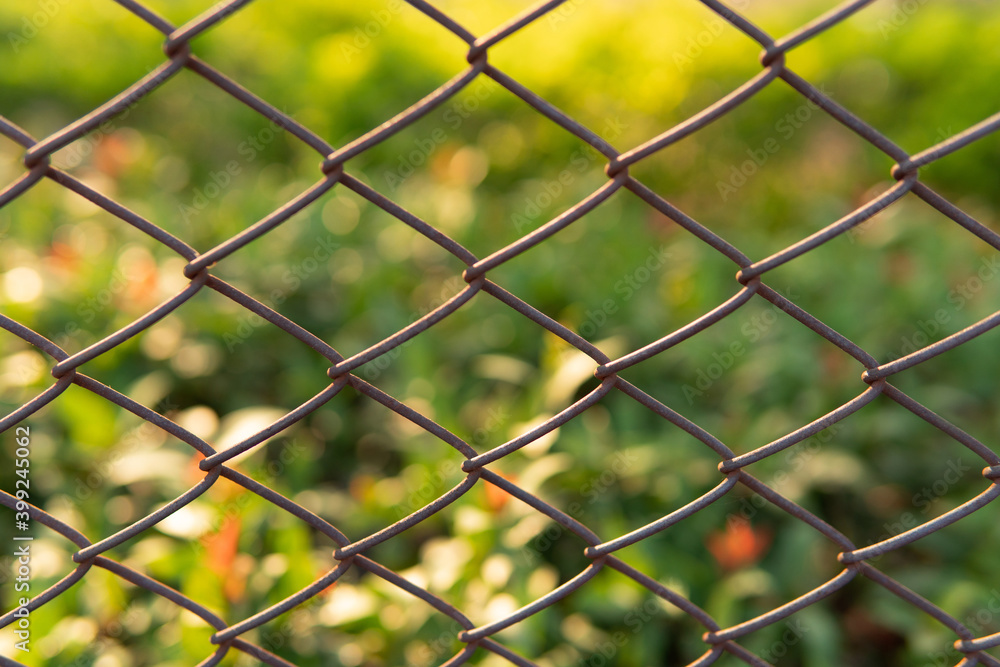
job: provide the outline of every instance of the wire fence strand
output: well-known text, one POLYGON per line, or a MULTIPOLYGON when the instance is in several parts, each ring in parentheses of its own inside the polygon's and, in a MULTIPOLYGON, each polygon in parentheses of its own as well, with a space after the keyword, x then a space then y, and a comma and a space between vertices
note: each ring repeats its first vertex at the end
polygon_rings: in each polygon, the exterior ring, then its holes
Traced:
MULTIPOLYGON (((772 271, 848 232, 906 196, 915 196, 999 251, 1000 236, 921 181, 917 170, 1000 130, 999 114, 911 155, 786 66, 786 54, 840 24, 872 0, 848 1, 782 38, 773 38, 740 13, 715 0, 702 1, 723 20, 761 46, 761 72, 713 104, 640 145, 622 151, 490 63, 489 50, 559 7, 566 1, 546 0, 479 38, 428 1, 409 0, 409 5, 466 42, 468 68, 395 116, 339 148, 195 56, 190 41, 235 15, 249 0, 222 2, 180 27, 135 0, 118 0, 118 4, 164 35, 165 61, 96 110, 45 137, 37 137, 0 117, 0 133, 24 148, 24 173, 0 192, 0 207, 6 207, 46 179, 85 198, 181 257, 187 286, 144 315, 74 355, 6 315, 0 315, 0 327, 51 358, 51 385, 0 422, 0 429, 8 431, 75 385, 175 436, 202 455, 201 480, 182 495, 116 533, 94 541, 42 509, 27 505, 29 516, 75 545, 74 570, 26 604, 33 611, 75 586, 97 567, 195 614, 213 633, 200 665, 213 665, 235 650, 274 667, 292 664, 242 636, 303 604, 355 569, 395 586, 462 627, 456 638, 467 645, 443 664, 459 665, 485 650, 516 665, 533 665, 532 658, 510 651, 494 635, 572 595, 609 567, 679 609, 703 627, 704 654, 689 665, 710 665, 725 654, 752 666, 770 664, 740 645, 740 639, 820 602, 860 576, 867 578, 952 631, 964 665, 1000 665, 987 650, 1000 646, 1000 634, 982 636, 867 561, 927 536, 990 505, 1000 494, 1000 459, 994 449, 938 415, 891 384, 894 375, 967 342, 1000 324, 1000 313, 886 364, 763 282, 772 271), (51 163, 52 155, 159 88, 186 69, 286 131, 323 157, 313 185, 240 233, 203 252, 51 163), (571 208, 484 258, 351 175, 351 160, 390 138, 483 77, 493 81, 605 157, 607 181, 571 208), (893 159, 892 186, 814 234, 763 259, 753 259, 641 182, 629 169, 740 107, 769 87, 786 84, 869 145, 893 159), (266 235, 337 186, 347 188, 445 250, 465 265, 463 289, 433 310, 354 356, 344 356, 321 338, 213 274, 214 267, 266 235), (732 296, 701 316, 646 345, 615 358, 491 280, 490 273, 561 232, 620 191, 627 191, 733 263, 732 296), (329 362, 314 372, 327 375, 325 388, 263 430, 222 451, 166 417, 86 375, 88 366, 208 289, 311 346, 329 362), (453 315, 474 299, 492 299, 526 317, 591 359, 599 386, 522 435, 484 452, 360 377, 357 372, 453 315), (680 413, 619 376, 623 370, 648 361, 735 313, 759 296, 864 366, 854 398, 810 423, 752 451, 738 453, 680 413), (983 491, 934 519, 862 548, 826 521, 746 472, 744 467, 779 453, 846 419, 879 396, 894 401, 982 460, 983 491), (349 536, 317 514, 226 464, 330 402, 348 385, 451 446, 462 458, 463 481, 393 524, 366 536, 349 536), (719 481, 710 491, 680 507, 664 508, 662 517, 623 535, 604 534, 488 468, 492 464, 573 420, 614 391, 690 434, 718 456, 719 481), (331 552, 328 571, 308 586, 246 619, 222 619, 201 603, 104 554, 117 545, 143 538, 143 533, 207 491, 222 476, 320 532, 339 546, 331 552), (590 565, 546 594, 497 621, 481 625, 468 613, 370 559, 366 552, 449 507, 476 486, 494 485, 578 537, 590 565), (679 592, 646 575, 615 554, 620 550, 673 527, 729 494, 740 485, 820 534, 837 549, 838 575, 777 607, 726 628, 679 592)), ((16 495, 3 490, 0 503, 12 510, 26 511, 16 495)), ((0 616, 0 628, 16 624, 20 607, 0 616)), ((22 664, 2 656, 3 665, 22 664)))

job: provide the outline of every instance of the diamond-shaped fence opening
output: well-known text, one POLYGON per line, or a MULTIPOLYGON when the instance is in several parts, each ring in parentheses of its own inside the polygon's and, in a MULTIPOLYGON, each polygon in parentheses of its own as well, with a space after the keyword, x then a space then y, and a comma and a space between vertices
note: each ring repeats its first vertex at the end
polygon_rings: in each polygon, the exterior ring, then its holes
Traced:
POLYGON ((606 664, 1000 665, 996 500, 1000 493, 995 416, 997 231, 995 10, 983 3, 856 1, 759 6, 754 2, 613 3, 552 0, 528 7, 492 2, 469 9, 412 0, 372 4, 293 3, 279 11, 249 0, 162 7, 126 0, 86 8, 57 1, 3 6, 0 227, 4 490, 2 665, 157 665, 606 664), (136 81, 118 67, 139 24, 163 34, 164 59, 136 81), (758 47, 760 68, 734 84, 731 57, 758 47), (905 151, 895 140, 929 136, 935 140, 905 151), (457 16, 496 26, 474 33, 457 16))

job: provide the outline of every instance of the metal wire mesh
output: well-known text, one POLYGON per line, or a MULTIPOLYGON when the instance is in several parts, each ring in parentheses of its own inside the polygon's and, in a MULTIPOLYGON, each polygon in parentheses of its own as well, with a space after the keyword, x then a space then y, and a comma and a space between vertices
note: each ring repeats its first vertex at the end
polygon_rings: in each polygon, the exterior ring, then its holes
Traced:
MULTIPOLYGON (((749 665, 770 664, 740 645, 740 639, 822 601, 858 576, 866 577, 954 632, 962 665, 1000 665, 986 650, 1000 646, 1000 634, 981 636, 925 598, 877 569, 870 560, 931 534, 987 506, 1000 495, 1000 459, 992 449, 893 386, 890 377, 957 347, 1000 323, 1000 311, 937 342, 885 364, 766 284, 764 275, 861 224, 910 193, 998 250, 1000 236, 920 181, 917 170, 1000 129, 999 113, 912 156, 786 66, 785 54, 850 17, 872 0, 849 1, 777 40, 718 0, 701 2, 762 47, 760 73, 711 106, 644 143, 623 152, 488 62, 490 48, 560 7, 566 0, 546 1, 479 37, 425 0, 406 1, 468 44, 468 68, 431 94, 347 145, 338 148, 194 55, 190 42, 250 2, 242 0, 221 3, 178 28, 136 0, 115 1, 164 35, 165 62, 92 113, 40 140, 0 117, 0 133, 24 147, 24 174, 0 193, 0 208, 9 204, 46 178, 90 201, 183 257, 187 286, 175 296, 106 338, 72 355, 36 331, 0 314, 0 326, 52 358, 52 386, 0 421, 0 432, 8 432, 74 384, 119 406, 186 443, 202 455, 202 480, 177 499, 119 532, 94 542, 72 527, 4 490, 0 501, 76 544, 73 572, 26 604, 33 611, 74 586, 96 566, 192 612, 214 631, 202 665, 216 664, 230 651, 240 651, 272 666, 292 664, 243 638, 244 634, 305 603, 355 567, 398 587, 462 627, 457 637, 466 646, 444 664, 457 665, 486 650, 520 666, 535 664, 504 646, 493 635, 573 594, 604 569, 612 568, 686 613, 704 627, 705 653, 691 665, 710 665, 726 652, 749 665), (313 186, 234 237, 203 252, 50 163, 50 156, 100 126, 186 68, 293 135, 322 156, 321 172, 313 186), (755 261, 629 174, 630 167, 695 132, 754 97, 779 78, 813 104, 895 162, 891 174, 896 183, 849 214, 795 244, 755 261), (575 206, 488 256, 481 258, 349 173, 350 162, 482 78, 486 76, 606 157, 607 182, 575 206), (359 195, 440 246, 467 266, 461 277, 466 285, 457 295, 388 338, 348 358, 282 314, 213 275, 212 268, 277 227, 338 185, 359 195), (737 265, 735 295, 706 314, 642 348, 615 358, 489 279, 490 272, 576 222, 621 189, 631 193, 737 265), (212 290, 300 340, 329 360, 329 385, 310 400, 239 444, 222 452, 157 412, 86 375, 86 365, 147 329, 205 289, 212 290), (592 358, 600 386, 526 434, 483 452, 361 378, 357 372, 455 313, 473 299, 496 299, 592 358), (864 366, 860 394, 828 414, 764 446, 740 454, 618 374, 661 353, 738 311, 756 296, 766 300, 864 366), (848 417, 879 396, 887 396, 983 460, 983 491, 952 511, 861 549, 833 526, 747 473, 743 468, 792 447, 848 417), (321 517, 226 464, 236 456, 254 448, 331 400, 348 385, 452 446, 464 459, 460 468, 467 476, 458 486, 374 534, 352 539, 321 517), (577 417, 612 392, 620 392, 703 443, 719 456, 719 483, 712 491, 623 536, 601 535, 566 512, 491 471, 489 466, 577 417), (223 619, 198 602, 103 554, 134 538, 203 494, 222 476, 304 522, 336 543, 329 572, 296 594, 246 619, 223 619), (579 537, 592 564, 554 590, 497 622, 480 625, 467 613, 371 559, 366 552, 448 507, 478 484, 496 486, 579 537), (683 530, 683 521, 741 485, 814 530, 838 547, 842 571, 830 580, 783 605, 726 628, 685 597, 626 562, 615 552, 669 528, 683 530)), ((15 626, 23 610, 16 607, 0 618, 0 627, 15 626)), ((22 664, 4 657, 3 664, 22 664)))

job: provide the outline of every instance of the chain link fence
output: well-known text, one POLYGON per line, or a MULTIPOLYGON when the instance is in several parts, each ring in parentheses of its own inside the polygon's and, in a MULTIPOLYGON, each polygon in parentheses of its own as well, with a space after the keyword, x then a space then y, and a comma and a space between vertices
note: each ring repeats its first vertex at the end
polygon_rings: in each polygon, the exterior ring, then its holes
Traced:
MULTIPOLYGON (((163 35, 166 61, 124 91, 73 123, 39 139, 0 116, 0 133, 23 148, 24 173, 0 192, 0 208, 7 206, 46 179, 76 194, 167 247, 183 260, 184 289, 141 317, 73 355, 43 334, 0 314, 2 328, 51 358, 51 386, 0 421, 6 448, 18 446, 16 459, 27 459, 31 439, 26 420, 74 385, 116 405, 187 444, 200 455, 199 480, 187 492, 119 532, 93 540, 30 502, 31 494, 14 487, 0 492, 0 501, 21 521, 37 522, 75 545, 75 569, 56 584, 5 612, 0 625, 16 633, 30 613, 75 587, 97 567, 193 613, 212 633, 200 665, 216 664, 237 651, 268 665, 287 666, 293 664, 244 637, 314 599, 352 570, 382 579, 461 627, 456 638, 464 647, 440 664, 459 665, 487 651, 515 665, 534 665, 533 657, 517 654, 497 638, 498 633, 563 601, 572 607, 573 595, 606 569, 615 570, 703 626, 704 653, 689 665, 710 665, 726 655, 752 666, 771 664, 742 645, 741 640, 766 627, 784 624, 862 576, 953 632, 963 667, 1000 664, 990 650, 1000 646, 1000 633, 981 635, 922 595, 873 565, 874 559, 940 531, 975 512, 995 512, 1000 489, 1000 459, 993 449, 891 384, 892 376, 946 353, 1000 324, 1000 312, 885 364, 766 283, 768 273, 853 230, 906 196, 919 198, 971 234, 1000 251, 1000 236, 923 182, 918 171, 1000 129, 999 113, 912 155, 785 65, 786 53, 827 32, 873 1, 856 0, 840 5, 781 38, 772 37, 735 10, 716 0, 701 0, 725 22, 761 46, 760 73, 687 120, 623 152, 489 62, 490 49, 531 24, 566 8, 566 0, 543 2, 479 37, 428 1, 408 0, 409 10, 420 12, 467 44, 468 67, 438 89, 357 139, 339 148, 195 55, 190 42, 248 6, 249 0, 224 1, 178 28, 137 0, 115 1, 163 35), (186 69, 289 133, 318 154, 322 162, 313 185, 237 235, 204 252, 55 165, 50 156, 110 121, 186 69), (484 258, 477 255, 351 173, 351 162, 486 77, 604 156, 607 182, 579 203, 484 258), (784 84, 891 160, 894 184, 810 236, 763 259, 754 259, 664 198, 631 173, 633 167, 743 105, 770 86, 784 84), (336 187, 348 189, 436 244, 466 265, 458 293, 385 339, 348 358, 279 311, 214 275, 212 269, 251 243, 266 243, 268 234, 336 187), (493 271, 578 222, 617 192, 626 190, 734 264, 733 296, 708 312, 643 347, 615 357, 490 279, 493 271), (86 374, 88 367, 173 312, 184 312, 185 302, 209 289, 304 343, 328 360, 328 385, 308 401, 222 452, 167 417, 86 374), (860 364, 856 397, 810 423, 749 452, 735 449, 620 375, 719 323, 753 300, 764 300, 860 364), (598 386, 518 437, 483 451, 376 387, 365 372, 475 299, 499 302, 589 357, 598 386), (895 402, 982 460, 982 492, 949 511, 862 548, 825 519, 784 496, 745 470, 748 466, 796 446, 845 420, 880 396, 895 402), (464 481, 431 501, 407 508, 406 517, 370 535, 349 536, 313 511, 232 467, 232 462, 328 403, 349 386, 450 446, 460 457, 464 481), (567 509, 529 492, 489 467, 563 426, 615 392, 699 440, 718 457, 718 484, 710 491, 679 506, 664 508, 662 518, 620 535, 586 525, 567 509), (335 543, 327 573, 293 595, 246 618, 222 618, 204 604, 107 555, 110 549, 136 539, 205 493, 221 477, 266 500, 335 543), (486 485, 503 491, 578 538, 590 565, 546 594, 497 620, 482 625, 477 609, 461 609, 368 556, 372 549, 448 508, 474 488, 486 485), (735 492, 739 486, 835 544, 838 575, 792 600, 734 624, 721 623, 677 590, 636 568, 619 551, 666 531, 684 531, 686 519, 735 492)), ((16 655, 0 658, 3 665, 20 665, 16 655)), ((26 554, 30 540, 13 543, 26 554)))

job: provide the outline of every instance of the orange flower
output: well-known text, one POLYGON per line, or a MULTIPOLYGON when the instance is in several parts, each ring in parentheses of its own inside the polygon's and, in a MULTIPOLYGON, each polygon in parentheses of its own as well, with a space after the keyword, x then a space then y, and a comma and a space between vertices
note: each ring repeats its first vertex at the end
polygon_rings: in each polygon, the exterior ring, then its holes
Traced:
POLYGON ((93 164, 101 172, 113 178, 119 177, 135 160, 135 155, 132 147, 126 139, 119 132, 104 136, 96 145, 93 154, 93 164))
POLYGON ((752 565, 759 561, 770 547, 772 536, 769 531, 756 529, 746 519, 738 518, 731 518, 727 523, 726 531, 717 531, 708 536, 706 543, 707 548, 722 568, 727 571, 735 570, 752 565))
POLYGON ((202 543, 205 548, 205 565, 223 580, 223 591, 227 598, 231 601, 241 598, 245 589, 246 579, 246 573, 240 568, 234 567, 238 552, 238 543, 242 526, 242 522, 239 516, 225 518, 219 529, 215 534, 203 536, 202 543))
POLYGON ((159 284, 158 268, 153 258, 144 258, 134 262, 129 268, 128 281, 124 295, 126 301, 135 304, 141 309, 159 300, 157 292, 159 284))
POLYGON ((80 256, 76 249, 69 245, 59 242, 54 242, 51 246, 46 260, 49 266, 56 270, 69 275, 75 275, 80 263, 80 256))
MULTIPOLYGON (((485 482, 486 505, 495 513, 499 513, 502 509, 511 498, 510 494, 491 483, 485 482)), ((509 481, 514 482, 515 480, 512 476, 496 473, 500 476, 509 481)))

